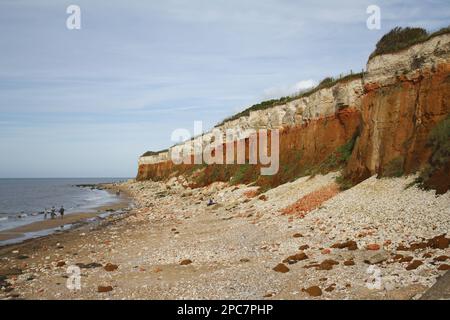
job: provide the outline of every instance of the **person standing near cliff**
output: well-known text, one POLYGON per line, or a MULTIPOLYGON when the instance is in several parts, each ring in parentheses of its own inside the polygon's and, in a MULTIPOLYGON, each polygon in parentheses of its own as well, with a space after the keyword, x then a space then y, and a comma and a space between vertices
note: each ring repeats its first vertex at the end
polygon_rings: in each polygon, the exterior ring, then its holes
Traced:
POLYGON ((61 215, 61 219, 65 218, 64 217, 64 214, 65 210, 63 206, 62 205, 59 211, 60 215, 61 215))

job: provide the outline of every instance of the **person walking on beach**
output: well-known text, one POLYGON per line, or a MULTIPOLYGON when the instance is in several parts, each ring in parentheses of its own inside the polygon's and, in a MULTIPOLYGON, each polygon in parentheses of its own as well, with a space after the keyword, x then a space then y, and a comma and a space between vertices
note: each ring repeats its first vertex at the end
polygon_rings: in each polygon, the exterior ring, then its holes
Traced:
POLYGON ((63 206, 62 205, 59 211, 60 215, 61 215, 61 219, 65 218, 64 217, 64 214, 65 210, 63 206))
POLYGON ((54 219, 56 216, 56 208, 53 206, 52 205, 51 212, 51 219, 54 219))
POLYGON ((46 220, 49 212, 50 211, 46 208, 45 207, 44 214, 44 220, 46 220))

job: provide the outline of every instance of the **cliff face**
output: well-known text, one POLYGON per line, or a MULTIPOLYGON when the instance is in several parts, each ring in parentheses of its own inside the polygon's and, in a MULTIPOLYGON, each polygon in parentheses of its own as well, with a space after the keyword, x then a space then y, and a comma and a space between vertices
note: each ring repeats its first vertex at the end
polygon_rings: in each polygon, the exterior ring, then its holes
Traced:
MULTIPOLYGON (((217 129, 238 128, 242 129, 242 135, 237 139, 246 139, 245 130, 254 128, 280 129, 280 172, 272 177, 257 177, 256 168, 247 169, 245 182, 255 181, 259 184, 273 186, 288 181, 314 167, 333 167, 329 160, 339 148, 356 136, 356 140, 345 168, 345 176, 356 183, 374 174, 385 175, 397 175, 411 173, 423 167, 429 160, 431 151, 427 144, 428 136, 433 127, 450 113, 450 34, 444 34, 396 53, 376 56, 367 63, 367 71, 363 77, 339 82, 331 87, 319 90, 310 95, 279 106, 264 110, 250 112, 248 116, 224 123, 217 129)), ((169 159, 170 151, 153 156, 140 158, 139 165, 138 179, 161 179, 180 174, 192 173, 193 168, 185 165, 174 165, 169 159)), ((242 174, 238 166, 218 166, 203 168, 203 185, 218 180, 227 181, 237 174, 242 174)), ((212 133, 208 133, 193 140, 204 144, 211 142, 212 133)), ((190 154, 194 153, 189 141, 184 144, 190 154)))
POLYGON ((367 85, 367 91, 362 100, 361 119, 361 132, 346 171, 356 183, 375 173, 382 175, 392 173, 407 174, 415 172, 426 164, 430 156, 430 150, 427 145, 428 136, 432 128, 450 113, 450 64, 440 64, 432 70, 419 70, 408 76, 399 76, 397 81, 387 85, 373 84, 367 85))

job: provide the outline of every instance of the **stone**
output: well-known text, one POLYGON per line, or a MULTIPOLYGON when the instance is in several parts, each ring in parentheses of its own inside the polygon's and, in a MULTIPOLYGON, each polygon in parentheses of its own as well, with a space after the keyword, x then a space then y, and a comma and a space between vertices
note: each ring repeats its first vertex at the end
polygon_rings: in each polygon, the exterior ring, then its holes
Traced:
POLYGON ((342 263, 346 266, 354 266, 355 264, 356 263, 352 260, 347 260, 342 263))
POLYGON ((371 253, 367 255, 365 260, 364 261, 365 263, 370 264, 378 264, 382 262, 383 262, 389 258, 389 254, 386 251, 382 250, 382 251, 374 253, 371 253))
POLYGON ((102 293, 104 293, 109 292, 113 290, 112 286, 98 286, 97 292, 102 293))
POLYGON ((331 259, 327 259, 323 261, 316 267, 316 270, 330 270, 332 269, 334 265, 338 265, 339 264, 338 262, 331 259))
POLYGON ((414 270, 418 268, 419 266, 423 264, 423 262, 419 260, 415 260, 409 264, 406 268, 406 270, 414 270))
POLYGON ((104 268, 106 271, 110 272, 114 271, 118 269, 118 266, 114 264, 108 263, 107 263, 104 268))
POLYGON ((290 270, 285 264, 281 263, 279 264, 273 268, 274 271, 282 273, 286 273, 290 271, 290 270))
POLYGON ((380 245, 378 244, 370 244, 366 246, 366 249, 371 251, 375 251, 380 250, 380 245))
POLYGON ((61 267, 65 265, 67 263, 64 261, 58 261, 56 265, 56 267, 61 267))
POLYGON ((304 236, 300 233, 296 233, 292 236, 295 238, 299 238, 304 236))
POLYGON ((299 250, 306 250, 310 248, 309 245, 303 245, 299 247, 299 250))
POLYGON ((21 255, 17 256, 17 259, 20 260, 24 260, 29 258, 29 256, 25 255, 21 255))
POLYGON ((446 264, 441 264, 438 268, 438 270, 443 271, 445 271, 450 270, 450 265, 446 264))
POLYGON ((294 264, 298 262, 303 260, 308 259, 308 257, 305 253, 301 252, 294 255, 292 255, 283 260, 283 263, 294 264))
POLYGON ((83 264, 85 263, 77 263, 76 266, 80 267, 78 268, 86 269, 90 269, 95 268, 102 267, 102 265, 98 263, 92 262, 94 263, 83 264))
POLYGON ((331 248, 343 249, 347 248, 349 250, 357 250, 358 248, 357 243, 354 241, 352 240, 341 243, 337 243, 331 246, 331 248))
POLYGON ((245 263, 250 262, 250 259, 246 258, 242 258, 241 260, 240 258, 240 262, 245 263))
POLYGON ((444 235, 438 236, 433 238, 428 241, 428 245, 432 248, 437 249, 445 249, 449 247, 450 243, 450 239, 446 238, 444 233, 444 235))
POLYGON ((450 257, 449 257, 445 255, 440 255, 442 256, 439 256, 433 259, 433 261, 443 262, 449 259, 450 259, 450 257))
POLYGON ((331 252, 331 250, 327 248, 326 249, 322 249, 321 252, 322 254, 327 255, 325 254, 330 254, 331 252))
POLYGON ((332 284, 323 290, 327 291, 325 292, 331 292, 335 290, 336 286, 336 284, 332 284))
POLYGON ((317 286, 312 286, 306 289, 301 290, 309 294, 309 296, 316 297, 321 296, 322 294, 322 290, 317 286))
POLYGON ((186 260, 182 260, 180 263, 180 265, 187 265, 192 264, 192 261, 189 259, 184 259, 186 260))
POLYGON ((413 257, 411 256, 405 256, 407 257, 402 257, 399 261, 400 263, 409 262, 413 260, 413 257))

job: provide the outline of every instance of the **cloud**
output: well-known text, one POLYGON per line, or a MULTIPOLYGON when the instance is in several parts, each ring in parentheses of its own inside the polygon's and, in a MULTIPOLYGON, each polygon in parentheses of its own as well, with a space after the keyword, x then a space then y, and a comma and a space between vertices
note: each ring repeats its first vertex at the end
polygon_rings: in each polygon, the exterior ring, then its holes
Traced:
POLYGON ((289 96, 300 92, 311 88, 317 85, 317 81, 310 79, 306 80, 303 80, 296 83, 292 85, 272 87, 265 90, 264 89, 263 97, 267 99, 280 98, 280 97, 289 96))

